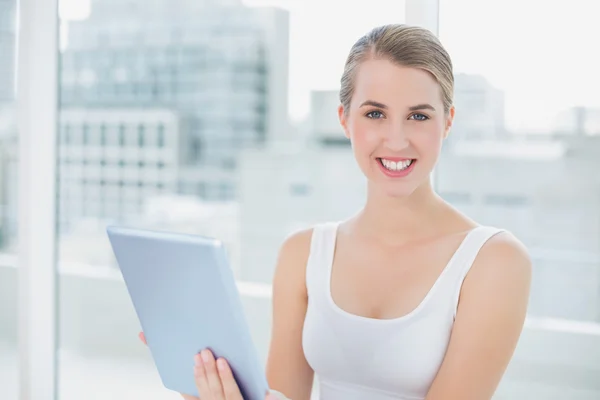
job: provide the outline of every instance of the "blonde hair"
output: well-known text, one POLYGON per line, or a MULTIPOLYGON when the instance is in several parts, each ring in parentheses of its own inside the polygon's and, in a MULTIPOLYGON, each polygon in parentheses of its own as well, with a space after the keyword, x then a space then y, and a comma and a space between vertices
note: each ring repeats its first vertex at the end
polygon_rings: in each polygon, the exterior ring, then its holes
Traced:
POLYGON ((453 103, 454 81, 452 63, 450 57, 436 36, 428 30, 424 28, 399 24, 391 24, 375 28, 358 40, 351 49, 346 61, 341 81, 340 100, 346 114, 349 110, 354 90, 355 79, 357 70, 361 63, 369 59, 386 59, 401 66, 417 68, 427 71, 435 78, 440 86, 445 113, 449 111, 453 103))

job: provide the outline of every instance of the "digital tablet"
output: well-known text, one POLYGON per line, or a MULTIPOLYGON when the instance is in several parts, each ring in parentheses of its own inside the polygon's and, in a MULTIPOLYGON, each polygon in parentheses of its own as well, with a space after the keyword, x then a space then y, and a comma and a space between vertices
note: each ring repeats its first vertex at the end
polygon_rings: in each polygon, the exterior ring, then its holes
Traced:
POLYGON ((223 244, 219 240, 193 235, 159 232, 121 227, 108 227, 107 232, 111 245, 152 356, 163 384, 166 388, 180 393, 199 396, 194 379, 194 355, 207 347, 218 357, 224 357, 229 363, 245 400, 263 400, 268 390, 266 375, 251 337, 240 298, 223 244))

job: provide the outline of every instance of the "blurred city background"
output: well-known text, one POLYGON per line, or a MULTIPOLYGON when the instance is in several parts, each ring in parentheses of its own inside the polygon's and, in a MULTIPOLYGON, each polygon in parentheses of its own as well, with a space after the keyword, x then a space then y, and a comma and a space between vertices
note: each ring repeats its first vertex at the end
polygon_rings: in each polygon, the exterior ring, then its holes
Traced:
MULTIPOLYGON (((63 0, 60 7, 58 206, 59 296, 59 399, 178 398, 162 388, 148 352, 137 340, 138 324, 104 232, 108 223, 215 236, 226 243, 257 346, 264 361, 270 335, 270 286, 278 247, 288 233, 320 221, 345 219, 363 203, 365 183, 337 120, 338 86, 346 54, 356 39, 376 25, 405 22, 404 0, 338 1, 332 0, 63 0)), ((446 199, 481 223, 511 229, 529 248, 535 265, 528 322, 514 359, 496 397, 500 399, 600 399, 600 75, 596 38, 600 38, 600 6, 597 1, 547 2, 532 0, 440 0, 439 37, 454 59, 457 117, 434 177, 436 189, 446 199)), ((18 162, 15 99, 16 0, 0 0, 0 371, 0 399, 17 400, 17 302, 18 162)))

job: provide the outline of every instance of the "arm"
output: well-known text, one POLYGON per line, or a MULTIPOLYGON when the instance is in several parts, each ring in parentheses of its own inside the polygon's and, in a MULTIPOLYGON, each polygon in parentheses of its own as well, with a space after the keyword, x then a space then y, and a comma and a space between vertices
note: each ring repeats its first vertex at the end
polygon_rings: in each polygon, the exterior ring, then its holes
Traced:
POLYGON ((284 243, 280 251, 275 273, 273 285, 273 315, 270 349, 267 364, 267 376, 270 387, 284 394, 294 400, 308 400, 311 394, 313 379, 313 373, 304 356, 302 345, 302 333, 307 305, 307 293, 305 281, 306 266, 308 258, 312 233, 311 229, 297 233, 289 237, 284 243))
POLYGON ((531 264, 525 248, 511 234, 501 233, 492 238, 481 250, 463 284, 456 318, 447 353, 425 400, 476 400, 491 399, 503 375, 514 352, 524 324, 529 295, 531 276, 531 264))

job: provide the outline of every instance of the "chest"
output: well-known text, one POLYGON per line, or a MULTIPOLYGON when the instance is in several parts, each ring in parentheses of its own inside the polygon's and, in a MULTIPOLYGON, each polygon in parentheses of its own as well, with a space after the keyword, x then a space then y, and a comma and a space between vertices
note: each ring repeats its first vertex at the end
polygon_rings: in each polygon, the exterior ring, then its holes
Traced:
POLYGON ((457 236, 421 245, 396 248, 370 242, 340 239, 337 245, 331 272, 330 292, 335 304, 346 312, 364 317, 380 319, 391 319, 405 316, 418 307, 438 280, 462 241, 463 237, 457 236))

